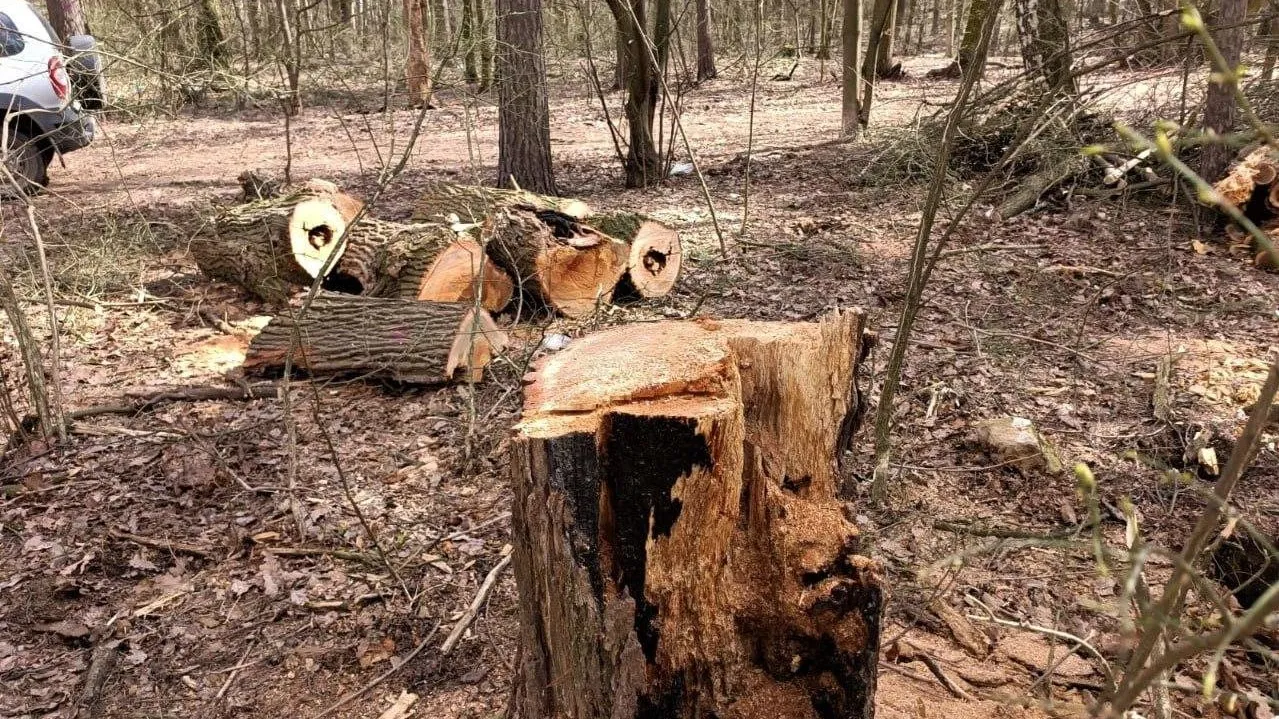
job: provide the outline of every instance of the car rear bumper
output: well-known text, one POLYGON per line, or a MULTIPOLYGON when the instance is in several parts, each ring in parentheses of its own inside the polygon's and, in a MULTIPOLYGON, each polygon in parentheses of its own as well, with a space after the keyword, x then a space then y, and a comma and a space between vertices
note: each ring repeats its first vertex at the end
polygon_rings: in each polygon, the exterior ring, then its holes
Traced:
POLYGON ((70 106, 58 113, 49 113, 40 124, 46 128, 44 136, 58 152, 64 154, 87 146, 94 140, 97 130, 95 118, 79 109, 78 104, 70 106))

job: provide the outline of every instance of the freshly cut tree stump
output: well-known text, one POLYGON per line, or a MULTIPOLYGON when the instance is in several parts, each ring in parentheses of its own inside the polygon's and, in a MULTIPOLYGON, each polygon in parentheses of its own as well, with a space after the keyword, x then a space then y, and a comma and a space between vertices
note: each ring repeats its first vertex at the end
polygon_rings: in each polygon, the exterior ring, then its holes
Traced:
POLYGON ((363 206, 360 201, 339 191, 335 185, 326 181, 314 180, 287 194, 228 208, 214 219, 215 238, 199 238, 192 243, 191 251, 201 271, 209 277, 234 282, 264 300, 277 304, 286 302, 294 286, 308 285, 333 253, 342 249, 336 241, 363 206))
POLYGON ((295 368, 310 375, 385 377, 401 382, 431 384, 452 381, 459 369, 476 381, 482 378, 483 369, 506 344, 506 338, 487 313, 469 305, 364 297, 322 292, 299 321, 292 312, 276 317, 251 341, 243 367, 247 374, 280 375, 290 354, 295 368))
POLYGON ((627 243, 629 247, 627 270, 623 283, 630 284, 617 294, 630 290, 644 298, 665 296, 672 289, 679 276, 682 262, 682 250, 679 235, 674 229, 641 214, 628 212, 616 212, 587 217, 583 222, 596 230, 627 243))
POLYGON ((860 349, 862 314, 836 313, 816 323, 796 324, 735 321, 669 322, 631 325, 591 335, 543 361, 527 387, 524 414, 512 445, 514 566, 520 591, 522 662, 517 669, 515 707, 518 716, 615 719, 709 717, 725 719, 864 718, 872 717, 882 597, 879 567, 859 552, 859 531, 846 518, 837 499, 838 459, 850 443, 859 404, 854 379, 860 349))
POLYGON ((545 196, 521 190, 512 190, 439 182, 427 186, 414 209, 413 219, 419 221, 469 224, 482 222, 497 210, 515 205, 524 205, 540 210, 553 210, 580 219, 590 213, 589 207, 580 200, 545 196))
POLYGON ((535 210, 526 206, 514 206, 494 213, 483 230, 490 235, 485 250, 497 266, 507 273, 535 300, 569 317, 586 317, 601 304, 609 302, 618 283, 626 271, 629 249, 627 245, 576 221, 570 216, 551 210, 535 210))
POLYGON ((476 290, 480 289, 482 306, 491 312, 498 312, 509 304, 516 288, 510 276, 496 266, 487 256, 479 244, 472 239, 462 238, 449 244, 425 266, 407 270, 402 277, 399 296, 424 301, 474 303, 476 290))

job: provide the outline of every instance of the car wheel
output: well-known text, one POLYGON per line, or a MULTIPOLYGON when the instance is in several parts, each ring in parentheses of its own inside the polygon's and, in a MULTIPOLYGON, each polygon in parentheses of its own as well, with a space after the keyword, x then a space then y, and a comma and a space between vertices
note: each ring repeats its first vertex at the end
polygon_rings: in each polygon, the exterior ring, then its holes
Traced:
POLYGON ((31 194, 46 186, 48 179, 47 170, 48 158, 46 153, 34 137, 22 130, 10 127, 8 135, 8 146, 5 153, 4 164, 7 171, 0 179, 0 196, 11 198, 23 194, 31 194))

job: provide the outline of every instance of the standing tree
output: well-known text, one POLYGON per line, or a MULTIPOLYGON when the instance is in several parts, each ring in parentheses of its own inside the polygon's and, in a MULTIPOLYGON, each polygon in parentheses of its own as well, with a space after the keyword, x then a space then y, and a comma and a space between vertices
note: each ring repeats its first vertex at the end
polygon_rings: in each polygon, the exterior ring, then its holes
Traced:
POLYGON ((429 41, 423 4, 424 0, 404 0, 403 5, 407 42, 407 58, 405 66, 406 87, 412 102, 428 106, 431 98, 431 63, 429 41))
POLYGON ((843 65, 842 76, 842 136, 847 139, 856 139, 861 121, 860 104, 860 76, 857 69, 860 38, 861 0, 843 0, 843 8, 844 18, 841 32, 843 65))
POLYGON ((469 84, 478 84, 480 79, 477 62, 477 51, 478 47, 475 16, 475 7, 479 0, 461 0, 462 10, 459 35, 464 61, 464 79, 469 84))
MULTIPOLYGON (((1234 123, 1236 114, 1235 79, 1225 77, 1219 72, 1214 72, 1210 79, 1204 106, 1204 128, 1206 132, 1221 134, 1230 130, 1234 123)), ((1228 67, 1234 72, 1238 68, 1244 40, 1244 30, 1243 23, 1247 9, 1247 0, 1222 0, 1217 25, 1221 28, 1213 33, 1216 44, 1228 67)), ((1198 172, 1206 181, 1213 182, 1222 177, 1230 161, 1230 148, 1223 143, 1215 142, 1206 145, 1201 156, 1198 172)))
POLYGON ((499 97, 499 142, 498 185, 504 187, 515 186, 538 193, 552 195, 556 193, 551 164, 548 104, 543 53, 542 0, 497 0, 496 8, 497 40, 497 77, 499 97))
POLYGON ((714 50, 711 33, 710 0, 696 0, 697 81, 701 82, 716 77, 717 73, 714 56, 714 50))
POLYGON ((627 96, 623 110, 628 124, 629 148, 625 163, 626 185, 630 187, 645 187, 660 180, 662 163, 652 131, 659 94, 659 78, 669 39, 670 0, 657 0, 654 36, 652 43, 645 31, 647 23, 647 0, 606 0, 617 25, 619 44, 625 43, 625 75, 627 96))
MULTIPOLYGON (((870 88, 873 84, 872 79, 893 79, 901 76, 902 70, 901 63, 893 59, 893 39, 898 4, 897 0, 876 0, 873 5, 870 33, 865 57, 863 61, 862 74, 868 83, 867 96, 871 96, 870 88)), ((868 100, 863 103, 868 113, 870 104, 868 100)))
POLYGON ((79 0, 47 0, 46 5, 50 23, 62 42, 66 43, 71 36, 87 34, 87 24, 79 0))
POLYGON ((963 72, 973 61, 980 38, 981 31, 989 5, 989 0, 972 0, 969 9, 961 43, 956 59, 949 65, 939 70, 935 70, 928 73, 929 77, 957 78, 961 76, 963 72))
POLYGON ((1066 95, 1077 95, 1077 87, 1072 71, 1072 54, 1064 4, 1057 0, 1016 0, 1014 5, 1022 54, 1027 70, 1040 78, 1050 92, 1066 95))
POLYGON ((222 28, 215 0, 200 0, 197 7, 196 26, 197 44, 200 56, 199 63, 208 69, 223 67, 227 64, 228 54, 225 35, 222 28))

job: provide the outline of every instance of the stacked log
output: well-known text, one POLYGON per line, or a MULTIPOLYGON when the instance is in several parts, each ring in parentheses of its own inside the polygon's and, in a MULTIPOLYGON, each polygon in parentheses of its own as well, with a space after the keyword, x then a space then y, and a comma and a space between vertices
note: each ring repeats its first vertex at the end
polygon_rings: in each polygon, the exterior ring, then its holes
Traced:
POLYGON ((552 210, 580 219, 590 214, 590 208, 581 200, 545 196, 521 190, 513 190, 440 182, 427 184, 414 208, 413 219, 418 221, 448 223, 477 224, 481 223, 497 210, 516 205, 533 207, 538 210, 552 210))
POLYGON ((1279 152, 1267 146, 1262 146, 1247 153, 1214 188, 1223 200, 1235 207, 1269 238, 1269 248, 1236 224, 1227 226, 1227 233, 1233 244, 1245 246, 1249 249, 1255 265, 1268 269, 1279 269, 1279 253, 1274 249, 1279 240, 1279 160, 1279 152))
POLYGON ((507 339, 486 311, 470 304, 426 302, 393 298, 376 298, 321 292, 302 317, 292 311, 274 317, 251 342, 242 368, 249 375, 281 376, 287 364, 310 376, 335 376, 382 377, 405 383, 436 384, 450 381, 460 376, 478 382, 491 359, 505 347, 507 339))
POLYGON ((881 586, 877 564, 859 553, 859 530, 847 519, 838 499, 838 460, 850 442, 858 404, 854 379, 861 339, 862 315, 845 313, 802 324, 731 321, 637 323, 588 336, 542 362, 526 388, 524 415, 512 444, 514 565, 520 596, 522 660, 516 670, 514 714, 526 717, 843 717, 872 717, 881 613, 881 586))
POLYGON ((190 247, 196 263, 206 276, 232 282, 269 303, 284 304, 297 286, 308 286, 335 253, 339 258, 344 246, 339 240, 362 209, 362 203, 326 181, 313 180, 282 195, 231 207, 218 214, 213 221, 214 236, 195 239, 190 247))

